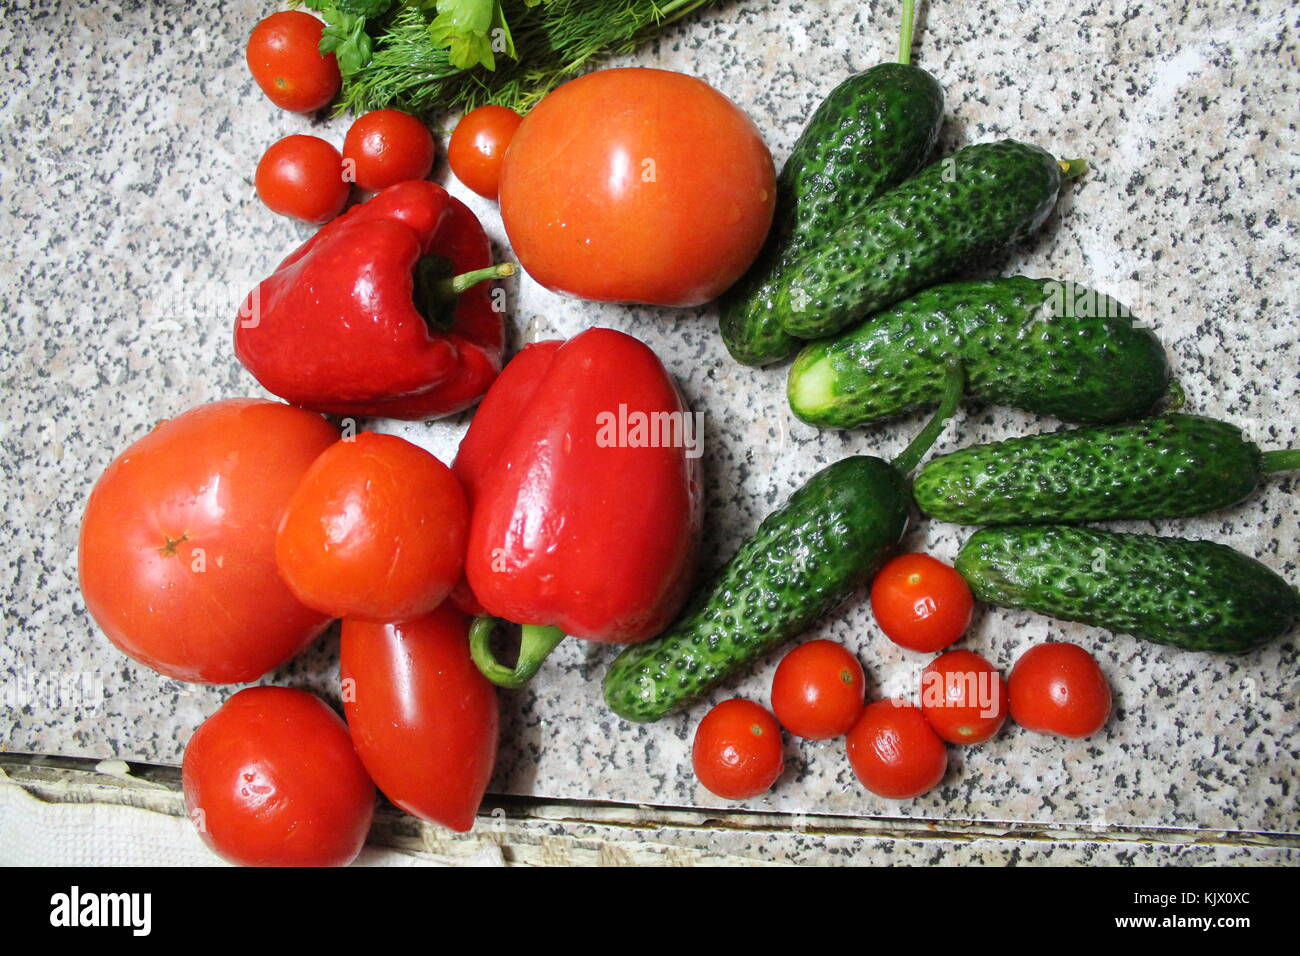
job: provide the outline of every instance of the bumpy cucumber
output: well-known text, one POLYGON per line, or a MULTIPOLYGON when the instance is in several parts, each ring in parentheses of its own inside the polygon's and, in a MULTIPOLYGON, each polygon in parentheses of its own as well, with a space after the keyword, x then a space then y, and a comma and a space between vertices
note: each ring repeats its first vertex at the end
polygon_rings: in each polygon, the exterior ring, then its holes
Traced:
POLYGON ((629 721, 655 721, 699 696, 738 667, 752 661, 801 632, 871 577, 906 530, 908 499, 904 475, 880 458, 854 455, 823 469, 792 495, 783 507, 769 515, 713 582, 669 630, 649 642, 627 648, 615 661, 604 679, 604 698, 612 710, 629 721))
POLYGON ((786 333, 809 340, 830 335, 1013 244, 1039 227, 1054 207, 1063 177, 1076 175, 1084 169, 1081 161, 1060 162, 1039 147, 1011 140, 968 146, 933 164, 882 195, 862 213, 847 220, 827 238, 824 246, 806 252, 782 271, 787 280, 775 293, 773 304, 786 333))
POLYGON ((1300 467, 1300 451, 1263 452, 1231 424, 1199 416, 1172 414, 1128 424, 1074 429, 973 446, 933 459, 917 474, 912 491, 920 510, 932 518, 966 524, 1011 524, 1193 516, 1234 504, 1252 494, 1265 473, 1300 467))
POLYGON ((792 365, 788 380, 788 400, 797 418, 816 426, 845 428, 884 420, 936 403, 942 390, 946 363, 957 359, 964 367, 971 397, 1055 416, 1066 421, 1089 424, 1126 420, 1147 414, 1170 389, 1170 372, 1164 350, 1152 330, 1136 326, 1125 305, 1068 281, 1014 277, 956 282, 926 289, 838 337, 807 345, 792 365))
POLYGON ((960 551, 955 565, 978 599, 997 605, 1030 609, 1048 615, 1191 650, 1230 653, 1245 652, 1288 633, 1300 613, 1300 594, 1265 565, 1224 545, 1212 542, 1119 533, 1062 525, 985 528, 971 537, 960 551))
POLYGON ((744 278, 721 299, 720 331, 731 356, 744 364, 763 365, 792 355, 802 342, 784 331, 775 308, 776 292, 789 282, 784 270, 806 250, 820 247, 832 231, 888 189, 922 169, 934 146, 942 120, 943 96, 938 82, 926 71, 904 63, 884 63, 851 77, 834 89, 811 117, 778 177, 776 207, 772 229, 762 254, 744 278))
POLYGON ((873 576, 906 529, 910 502, 906 477, 938 437, 958 403, 964 383, 959 365, 951 365, 943 399, 936 414, 892 464, 875 457, 853 455, 818 472, 760 524, 756 532, 668 630, 646 643, 627 648, 615 660, 604 681, 604 698, 613 711, 630 721, 654 721, 694 700, 728 675, 798 634, 873 576))

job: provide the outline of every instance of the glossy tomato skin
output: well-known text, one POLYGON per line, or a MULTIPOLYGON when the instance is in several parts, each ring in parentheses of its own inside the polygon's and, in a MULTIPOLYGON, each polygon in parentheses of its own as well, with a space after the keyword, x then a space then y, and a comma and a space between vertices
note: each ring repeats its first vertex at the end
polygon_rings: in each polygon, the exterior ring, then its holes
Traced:
POLYGON ((248 398, 206 404, 158 425, 110 464, 90 494, 81 528, 78 562, 81 590, 91 615, 118 649, 168 677, 193 682, 232 683, 252 681, 291 658, 325 628, 330 618, 299 603, 277 574, 274 553, 275 532, 290 497, 307 468, 338 436, 321 416, 278 403, 248 398))
POLYGON ((246 60, 254 79, 265 94, 280 108, 295 112, 312 112, 326 106, 338 91, 342 80, 334 53, 321 55, 319 47, 324 24, 319 20, 303 11, 286 11, 270 15, 257 24, 251 34, 246 49, 246 60))
POLYGON ((345 713, 359 755, 380 789, 395 805, 417 817, 462 832, 470 830, 495 765, 499 729, 498 703, 494 688, 472 663, 468 648, 469 618, 449 603, 425 616, 405 623, 376 624, 348 620, 343 623, 340 665, 345 713))
POLYGON ((465 186, 484 198, 495 200, 499 197, 501 170, 506 150, 523 118, 513 110, 503 106, 489 104, 470 111, 458 123, 448 143, 448 161, 453 173, 465 186))
POLYGON ((469 517, 464 491, 450 469, 430 453, 399 437, 365 432, 336 442, 311 465, 287 505, 275 539, 276 559, 280 574, 300 601, 330 616, 375 621, 405 620, 430 612, 444 600, 460 578, 463 568, 469 517))
POLYGON ((187 745, 182 765, 183 787, 187 811, 205 843, 227 861, 248 866, 345 866, 353 860, 364 845, 375 807, 375 788, 355 751, 345 723, 322 701, 306 691, 270 686, 249 688, 235 695, 197 729, 187 745))
POLYGON ((513 249, 524 269, 546 288, 587 299, 688 307, 712 300, 738 279, 757 255, 772 221, 775 179, 771 157, 752 121, 725 96, 694 77, 662 70, 629 68, 602 70, 574 79, 553 91, 524 118, 507 149, 500 182, 501 215, 513 249))
POLYGON ((312 224, 321 224, 337 216, 346 203, 350 193, 350 185, 344 180, 341 156, 331 144, 317 137, 295 134, 277 141, 265 152, 256 169, 255 180, 256 191, 264 204, 274 212, 312 224))
POLYGON ((784 771, 783 745, 779 723, 770 712, 755 702, 737 698, 719 703, 700 721, 693 741, 692 760, 697 779, 708 790, 721 798, 735 801, 753 798, 769 791, 784 771))
POLYGON ((864 706, 865 676, 859 660, 843 646, 829 640, 813 640, 796 647, 783 658, 774 676, 772 690, 772 705, 776 717, 789 732, 804 739, 823 740, 846 734, 856 722, 864 706))
POLYGON ((909 799, 922 795, 939 785, 946 771, 947 753, 944 743, 930 726, 919 708, 905 701, 886 699, 868 704, 847 738, 848 756, 856 776, 867 789, 881 797, 897 800, 909 799))
POLYGON ((1049 642, 1032 647, 1017 660, 1009 679, 1009 700, 1012 719, 1026 729, 1039 733, 1077 739, 1087 737, 1099 731, 1109 718, 1112 703, 1111 692, 1104 674, 1094 657, 1078 645, 1064 642, 1049 642))
POLYGON ((405 111, 382 109, 365 113, 354 122, 346 134, 342 156, 345 166, 361 189, 371 192, 376 192, 401 182, 426 179, 432 169, 436 150, 433 136, 423 122, 405 111))
POLYGON ((975 744, 990 739, 999 731, 1005 720, 1008 708, 1008 695, 1006 683, 997 669, 981 656, 965 649, 942 654, 928 665, 922 675, 921 700, 922 711, 936 733, 946 742, 956 744, 975 744))
POLYGON ((874 617, 885 634, 898 645, 911 650, 928 653, 940 651, 959 639, 968 629, 973 613, 974 601, 968 585, 954 568, 928 555, 913 553, 898 556, 887 563, 872 582, 871 604, 874 617))

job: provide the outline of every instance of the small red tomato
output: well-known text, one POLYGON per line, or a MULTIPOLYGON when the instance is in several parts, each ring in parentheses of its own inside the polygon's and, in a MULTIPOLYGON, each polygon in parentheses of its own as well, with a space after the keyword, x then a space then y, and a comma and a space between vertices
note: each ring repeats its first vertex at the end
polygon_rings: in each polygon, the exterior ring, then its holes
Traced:
POLYGON ((1101 729, 1108 719, 1111 708, 1111 693, 1102 670, 1093 656, 1079 646, 1064 642, 1049 642, 1032 647, 1021 656, 1014 666, 1009 679, 1010 712, 1013 720, 1028 730, 1071 738, 1087 737, 1101 729))
POLYGON ((730 800, 746 800, 768 791, 784 770, 784 755, 780 727, 771 713, 757 703, 737 698, 719 703, 703 718, 697 728, 693 743, 692 758, 696 776, 702 785, 717 796, 730 800))
POLYGON ((323 701, 308 692, 280 687, 263 686, 246 689, 233 696, 198 728, 187 745, 182 766, 183 788, 188 814, 206 844, 223 858, 236 864, 263 866, 341 866, 350 863, 363 848, 375 806, 375 788, 358 757, 345 724, 323 701))
POLYGON ((427 178, 433 166, 436 148, 432 134, 420 120, 408 113, 392 109, 382 109, 366 113, 356 119, 346 134, 343 151, 345 175, 365 191, 376 192, 401 182, 427 178))
POLYGON ((518 113, 506 107, 495 105, 485 105, 469 112, 460 121, 451 136, 448 146, 448 161, 452 171, 463 184, 480 196, 494 200, 498 198, 501 169, 506 149, 523 119, 518 113))
POLYGON ((947 770, 947 753, 945 745, 926 720, 920 709, 902 700, 888 699, 870 703, 849 733, 847 741, 848 756, 856 776, 867 789, 882 797, 899 800, 917 797, 938 786, 947 770))
POLYGON ((312 112, 327 105, 339 89, 341 78, 335 54, 320 54, 319 49, 324 23, 303 11, 287 11, 273 14, 260 21, 251 33, 246 49, 246 59, 255 81, 272 102, 280 108, 296 112, 312 112))
POLYGON ((968 585, 954 568, 925 554, 914 553, 901 555, 889 561, 874 579, 871 590, 871 607, 877 623, 890 639, 904 648, 929 653, 941 650, 960 638, 969 626, 973 611, 973 599, 968 585))
POLYGON ((403 623, 376 624, 350 620, 343 622, 340 659, 344 706, 348 724, 360 758, 382 792, 397 806, 415 816, 463 832, 470 829, 492 773, 498 745, 498 704, 494 687, 480 672, 469 655, 469 618, 446 603, 428 615, 403 623))
POLYGON ((965 650, 956 650, 943 654, 928 665, 922 675, 921 706, 926 719, 941 738, 952 744, 975 744, 987 740, 996 734, 1005 720, 1008 704, 1007 686, 998 670, 978 654, 965 650))
POLYGON ((332 445, 311 465, 289 501, 276 536, 276 560, 281 576, 301 602, 332 616, 380 622, 411 619, 431 611, 444 600, 461 577, 469 520, 464 492, 449 468, 418 446, 394 436, 365 432, 332 445))
POLYGON ((848 733, 862 712, 865 693, 865 676, 859 660, 843 646, 829 640, 814 640, 796 647, 783 658, 774 676, 772 690, 772 707, 779 721, 791 734, 808 739, 819 740, 832 738, 848 733))
POLYGON ((337 215, 347 202, 350 189, 342 174, 342 159, 334 147, 319 137, 296 134, 281 139, 268 148, 257 166, 255 181, 257 193, 268 208, 279 214, 314 224, 322 224, 337 215))

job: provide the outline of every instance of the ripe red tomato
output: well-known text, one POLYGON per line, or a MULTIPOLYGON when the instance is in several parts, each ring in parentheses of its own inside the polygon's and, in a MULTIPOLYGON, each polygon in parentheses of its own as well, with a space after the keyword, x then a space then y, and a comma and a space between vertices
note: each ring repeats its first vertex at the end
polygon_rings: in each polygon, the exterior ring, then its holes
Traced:
POLYGON ((376 192, 401 182, 425 179, 433 167, 436 147, 432 134, 420 120, 408 113, 392 109, 382 109, 366 113, 356 119, 346 134, 342 156, 346 172, 365 191, 376 192))
POLYGON ((182 764, 183 788, 187 810, 204 843, 229 862, 251 866, 343 866, 351 862, 363 847, 374 812, 375 788, 358 757, 344 722, 322 700, 302 690, 266 686, 246 689, 234 695, 199 727, 188 742, 182 764))
POLYGON ((501 172, 505 152, 523 118, 513 110, 499 105, 485 105, 469 112, 459 121, 448 143, 448 161, 454 175, 468 188, 483 197, 494 200, 498 198, 501 172))
POLYGON ((247 63, 255 81, 272 102, 282 109, 306 113, 320 109, 330 102, 340 87, 341 78, 335 54, 321 55, 319 47, 324 25, 320 20, 303 11, 287 11, 273 14, 260 21, 251 33, 246 49, 247 63))
POLYGON ((947 770, 947 753, 945 745, 926 720, 920 709, 902 700, 888 699, 869 703, 848 736, 847 747, 849 760, 858 779, 869 791, 888 799, 910 799, 921 795, 938 786, 947 770))
POLYGON ((1014 666, 1009 679, 1010 712, 1013 720, 1028 730, 1071 738, 1087 737, 1101 729, 1109 717, 1111 706, 1111 692, 1101 669, 1094 657, 1078 645, 1062 642, 1049 642, 1032 647, 1021 656, 1014 666))
POLYGON ((927 653, 942 650, 962 636, 970 625, 974 603, 969 587, 956 569, 925 554, 903 554, 888 562, 873 581, 871 591, 872 610, 878 624, 890 639, 904 648, 927 653))
POLYGON ((302 603, 335 617, 380 621, 405 620, 430 612, 444 600, 460 578, 463 568, 469 517, 464 491, 449 468, 420 447, 395 436, 365 432, 333 444, 307 471, 285 509, 274 544, 280 574, 302 603))
POLYGON ((516 255, 533 278, 550 289, 588 299, 686 307, 710 301, 735 282, 755 258, 770 227, 775 196, 775 178, 771 157, 756 127, 735 104, 701 80, 680 73, 630 67, 593 72, 558 87, 524 118, 505 155, 500 186, 502 219, 516 255))
POLYGON ((328 617, 301 604, 278 577, 274 556, 275 532, 290 496, 314 459, 337 439, 337 432, 318 415, 282 404, 239 398, 205 405, 158 425, 108 466, 91 493, 80 529, 79 570, 82 593, 91 614, 117 648, 168 677, 195 682, 232 683, 252 681, 291 658, 327 626, 328 617))
POLYGON ((719 703, 702 719, 696 730, 692 752, 693 767, 700 783, 717 796, 730 800, 745 800, 769 791, 784 770, 784 754, 780 727, 771 713, 757 703, 737 698, 719 703))
POLYGON ((780 723, 794 735, 813 740, 829 739, 848 733, 861 714, 865 692, 865 676, 859 660, 843 646, 829 640, 813 640, 796 647, 782 659, 774 676, 772 690, 772 707, 780 723))
POLYGON ((981 656, 967 650, 956 650, 943 654, 928 665, 922 674, 921 705, 924 715, 937 734, 947 742, 955 744, 975 744, 987 740, 996 734, 1005 720, 1008 704, 1006 683, 997 669, 981 656))
POLYGON ((349 196, 350 187, 343 177, 342 158, 333 146, 318 137, 296 134, 277 141, 265 152, 256 169, 255 184, 259 197, 273 212, 314 224, 321 224, 335 217, 343 208, 349 196))
POLYGON ((470 657, 468 639, 470 619, 448 604, 426 616, 403 623, 378 624, 348 620, 343 623, 340 665, 347 722, 360 757, 382 792, 397 806, 417 817, 463 832, 470 829, 493 770, 498 745, 498 704, 493 685, 481 674, 470 657))

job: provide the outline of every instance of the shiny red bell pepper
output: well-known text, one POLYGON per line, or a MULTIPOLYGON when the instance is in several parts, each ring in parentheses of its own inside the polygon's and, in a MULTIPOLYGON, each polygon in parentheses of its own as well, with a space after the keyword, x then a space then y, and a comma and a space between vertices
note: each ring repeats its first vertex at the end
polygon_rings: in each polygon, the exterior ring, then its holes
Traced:
POLYGON ((505 319, 493 303, 489 279, 513 273, 513 265, 492 267, 488 238, 473 213, 434 182, 412 181, 392 186, 318 230, 249 295, 236 321, 235 348, 238 358, 266 389, 290 402, 315 411, 343 415, 427 419, 459 412, 479 400, 501 369, 505 319))
POLYGON ((565 342, 549 341, 528 346, 506 366, 476 413, 453 465, 472 506, 466 569, 470 595, 461 593, 459 604, 477 602, 485 613, 471 630, 471 653, 487 677, 502 686, 521 686, 565 634, 599 642, 636 643, 658 634, 677 614, 692 584, 702 518, 702 491, 699 456, 702 429, 654 352, 635 338, 611 329, 590 329, 565 342), (512 670, 496 662, 487 643, 496 617, 524 626, 518 663, 512 670))

